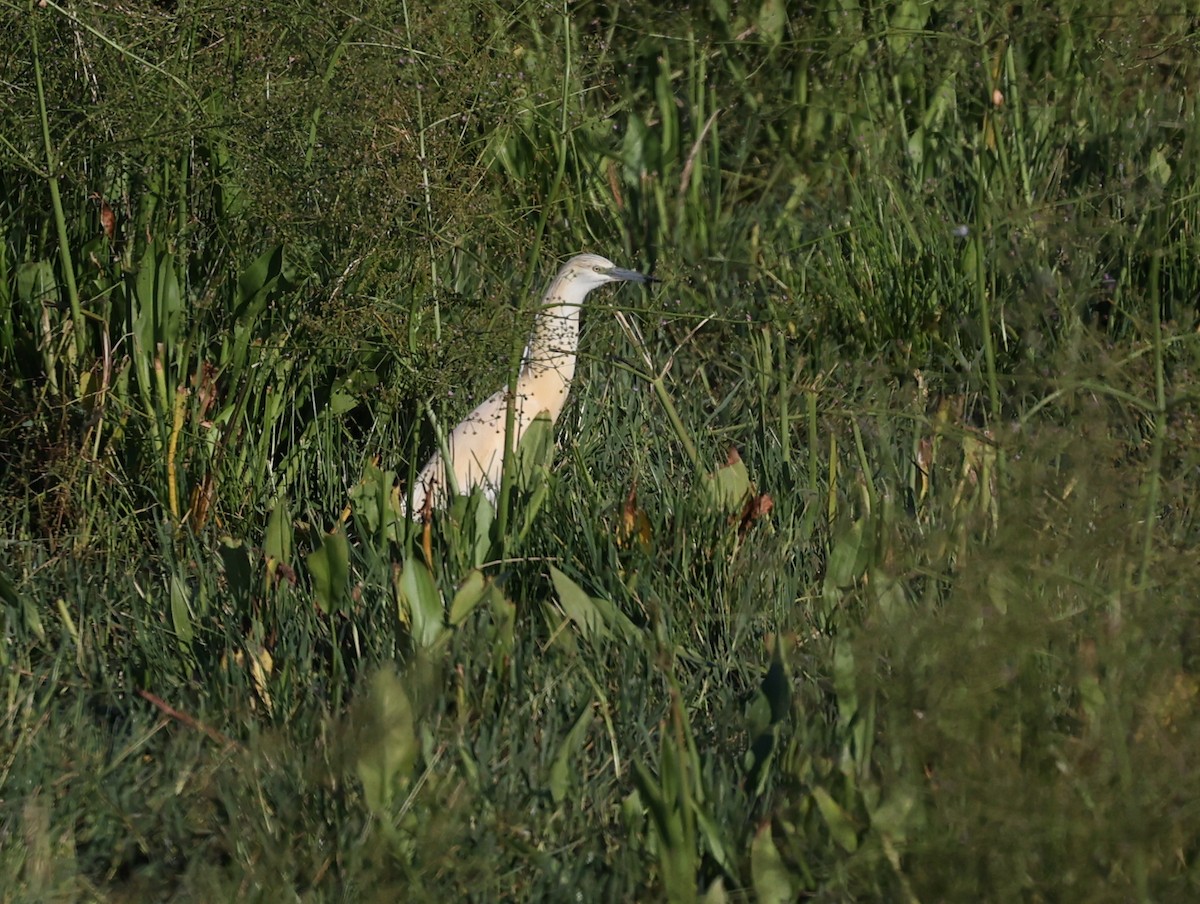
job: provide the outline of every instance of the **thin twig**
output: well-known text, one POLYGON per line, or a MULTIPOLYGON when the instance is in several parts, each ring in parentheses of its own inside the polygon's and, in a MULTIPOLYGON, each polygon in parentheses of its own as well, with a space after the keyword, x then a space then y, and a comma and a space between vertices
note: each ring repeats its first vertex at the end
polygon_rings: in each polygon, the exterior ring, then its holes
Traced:
POLYGON ((186 713, 179 711, 151 692, 139 688, 137 693, 168 716, 182 723, 188 727, 202 732, 215 742, 225 747, 239 747, 238 743, 227 737, 220 732, 208 726, 186 713))

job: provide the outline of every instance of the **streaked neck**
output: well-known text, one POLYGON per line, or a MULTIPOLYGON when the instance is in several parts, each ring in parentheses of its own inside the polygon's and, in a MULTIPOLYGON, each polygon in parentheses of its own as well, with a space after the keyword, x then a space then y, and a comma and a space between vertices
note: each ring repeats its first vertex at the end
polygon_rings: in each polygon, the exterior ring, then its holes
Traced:
POLYGON ((568 384, 573 377, 577 352, 582 294, 573 280, 560 273, 547 290, 544 303, 535 320, 533 332, 522 362, 521 376, 539 377, 553 372, 568 384))

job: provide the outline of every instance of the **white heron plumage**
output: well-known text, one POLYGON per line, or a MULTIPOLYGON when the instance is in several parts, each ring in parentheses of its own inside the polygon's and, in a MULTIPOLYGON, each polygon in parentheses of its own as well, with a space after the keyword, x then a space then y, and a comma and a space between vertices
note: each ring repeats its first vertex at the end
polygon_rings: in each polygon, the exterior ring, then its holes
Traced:
MULTIPOLYGON (((563 409, 575 371, 581 306, 586 296, 594 289, 609 282, 629 281, 645 283, 652 279, 635 271, 619 268, 611 261, 596 254, 581 254, 569 259, 546 289, 516 381, 513 450, 534 419, 545 411, 553 423, 563 409)), ((447 439, 450 467, 458 493, 468 493, 479 486, 494 503, 501 482, 508 391, 504 387, 493 394, 457 425, 447 439)), ((440 451, 435 453, 418 475, 412 489, 411 516, 417 519, 425 509, 427 497, 433 509, 445 506, 448 494, 445 464, 440 451)))

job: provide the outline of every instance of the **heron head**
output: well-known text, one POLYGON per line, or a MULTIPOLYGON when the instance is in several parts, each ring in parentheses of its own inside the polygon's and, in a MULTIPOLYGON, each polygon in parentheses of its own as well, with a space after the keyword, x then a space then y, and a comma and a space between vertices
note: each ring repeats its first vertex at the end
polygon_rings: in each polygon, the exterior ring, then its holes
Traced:
POLYGON ((655 279, 635 271, 617 267, 613 262, 599 255, 591 254, 582 254, 574 257, 568 261, 564 268, 571 276, 573 280, 577 281, 589 290, 606 283, 618 281, 629 281, 643 283, 652 283, 655 279))

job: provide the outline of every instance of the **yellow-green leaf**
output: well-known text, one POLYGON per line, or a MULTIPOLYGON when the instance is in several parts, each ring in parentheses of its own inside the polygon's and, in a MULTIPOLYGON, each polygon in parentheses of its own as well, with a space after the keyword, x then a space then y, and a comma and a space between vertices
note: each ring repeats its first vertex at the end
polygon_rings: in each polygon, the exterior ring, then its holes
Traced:
POLYGON ((443 602, 431 572, 424 563, 410 557, 405 564, 397 585, 399 616, 402 622, 408 626, 415 643, 422 648, 428 648, 437 643, 445 631, 443 602))
POLYGON ((742 506, 752 491, 752 486, 746 466, 736 451, 731 450, 728 463, 706 477, 706 484, 710 500, 715 507, 722 511, 732 511, 742 506))
POLYGON ((832 797, 823 787, 817 786, 812 791, 813 798, 835 842, 850 854, 856 851, 858 846, 857 830, 851 817, 832 797))
POLYGON ((751 879, 758 904, 789 904, 797 899, 800 889, 800 883, 787 868, 773 840, 770 822, 767 822, 758 830, 751 845, 751 879))
POLYGON ((594 716, 593 706, 589 703, 584 708, 571 729, 560 745, 550 769, 549 787, 553 801, 560 804, 565 797, 574 776, 571 764, 573 755, 582 745, 594 716))
POLYGON ((485 597, 492 587, 491 581, 485 578, 481 571, 473 569, 459 586, 452 600, 449 615, 449 621, 451 625, 456 627, 462 624, 485 597))

